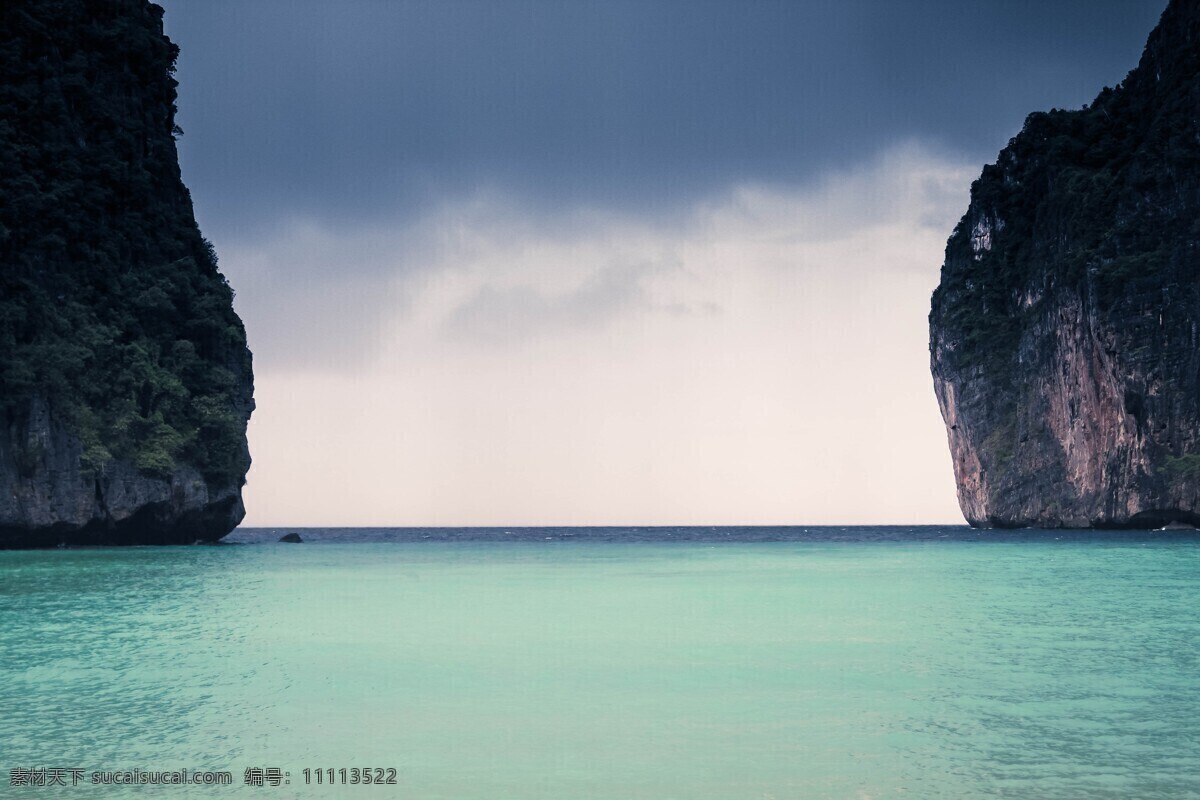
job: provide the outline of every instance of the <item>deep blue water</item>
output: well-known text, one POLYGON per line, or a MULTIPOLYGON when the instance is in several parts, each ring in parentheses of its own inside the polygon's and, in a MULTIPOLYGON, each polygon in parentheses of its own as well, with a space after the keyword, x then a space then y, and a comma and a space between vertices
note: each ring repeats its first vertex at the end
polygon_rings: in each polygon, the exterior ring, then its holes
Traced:
POLYGON ((1110 544, 1200 542, 1200 531, 1100 530, 1049 530, 1033 529, 981 530, 965 526, 924 526, 607 526, 585 527, 505 527, 281 528, 244 528, 236 530, 222 541, 241 544, 273 543, 286 533, 297 532, 305 542, 320 543, 462 542, 467 543, 567 541, 622 544, 655 543, 749 544, 770 542, 863 543, 963 542, 972 543, 1045 543, 1052 542, 1110 544))

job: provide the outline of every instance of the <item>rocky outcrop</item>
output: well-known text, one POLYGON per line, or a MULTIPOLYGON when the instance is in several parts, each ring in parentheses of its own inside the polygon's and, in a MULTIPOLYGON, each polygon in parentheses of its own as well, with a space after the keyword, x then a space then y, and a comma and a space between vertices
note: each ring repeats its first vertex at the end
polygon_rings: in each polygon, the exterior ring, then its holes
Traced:
POLYGON ((951 237, 930 316, 931 364, 936 395, 946 424, 962 512, 972 526, 1147 527, 1200 522, 1200 152, 1200 3, 1172 0, 1152 35, 1139 65, 1117 89, 1105 89, 1089 108, 1032 114, 1021 131, 973 185, 970 206, 951 237))
POLYGON ((61 545, 180 544, 217 540, 236 527, 245 514, 238 482, 213 485, 191 465, 179 465, 167 478, 144 474, 123 460, 111 459, 98 470, 83 466, 81 441, 68 427, 53 421, 46 401, 35 398, 22 424, 11 424, 0 439, 0 548, 54 547, 61 545))
POLYGON ((162 8, 142 0, 6 0, 0 12, 0 548, 93 544, 169 544, 215 541, 233 529, 245 515, 240 493, 250 461, 244 432, 254 406, 250 352, 211 245, 201 237, 179 170, 175 142, 175 47, 162 33, 162 8))

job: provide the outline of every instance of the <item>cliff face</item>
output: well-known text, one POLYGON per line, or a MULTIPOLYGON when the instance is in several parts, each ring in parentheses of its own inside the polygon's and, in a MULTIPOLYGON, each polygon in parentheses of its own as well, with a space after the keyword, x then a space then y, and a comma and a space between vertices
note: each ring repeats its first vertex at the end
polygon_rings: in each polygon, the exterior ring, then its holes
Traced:
POLYGON ((201 237, 179 172, 175 142, 175 47, 162 33, 162 9, 144 0, 8 0, 0 6, 0 547, 54 546, 60 544, 184 543, 221 538, 245 515, 240 495, 250 461, 244 431, 253 406, 251 360, 242 324, 232 309, 232 292, 218 271, 213 247, 201 237))
POLYGON ((930 316, 932 369, 936 394, 946 424, 963 513, 974 526, 1155 527, 1172 522, 1200 524, 1200 13, 1196 0, 1172 0, 1150 38, 1140 63, 1117 89, 1105 89, 1089 108, 1034 114, 972 187, 970 207, 951 236, 930 316))

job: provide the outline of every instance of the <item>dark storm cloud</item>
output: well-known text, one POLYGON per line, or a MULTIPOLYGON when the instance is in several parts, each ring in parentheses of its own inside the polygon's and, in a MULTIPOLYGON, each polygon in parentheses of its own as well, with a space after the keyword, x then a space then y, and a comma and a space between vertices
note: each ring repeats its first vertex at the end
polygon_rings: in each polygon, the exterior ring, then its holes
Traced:
POLYGON ((795 182, 863 158, 903 138, 921 138, 975 159, 990 159, 1032 110, 1081 105, 1132 68, 1164 0, 1067 0, 966 2, 960 0, 799 2, 566 2, 322 0, 165 0, 167 32, 184 50, 179 65, 183 168, 207 233, 228 238, 257 235, 274 222, 300 215, 333 222, 402 216, 416 205, 482 185, 502 187, 533 207, 585 203, 664 211, 705 191, 746 180, 795 182))

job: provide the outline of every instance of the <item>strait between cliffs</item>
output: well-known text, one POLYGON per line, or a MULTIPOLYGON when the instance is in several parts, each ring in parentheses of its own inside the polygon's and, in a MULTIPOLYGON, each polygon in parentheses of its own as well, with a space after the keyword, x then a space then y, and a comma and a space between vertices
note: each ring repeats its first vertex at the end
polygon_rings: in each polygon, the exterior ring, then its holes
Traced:
POLYGON ((143 0, 7 0, 0 5, 0 481, 0 548, 81 544, 188 543, 222 538, 244 517, 241 491, 250 460, 244 431, 254 406, 251 360, 242 323, 233 310, 231 289, 218 271, 214 252, 198 231, 189 194, 181 180, 175 144, 175 46, 163 35, 162 8, 143 0))
POLYGON ((1035 113, 972 187, 970 206, 949 240, 930 315, 931 365, 936 394, 947 429, 962 511, 971 525, 985 527, 1157 527, 1172 523, 1200 524, 1200 2, 1172 0, 1149 39, 1139 64, 1116 89, 1105 89, 1083 110, 1035 113))

